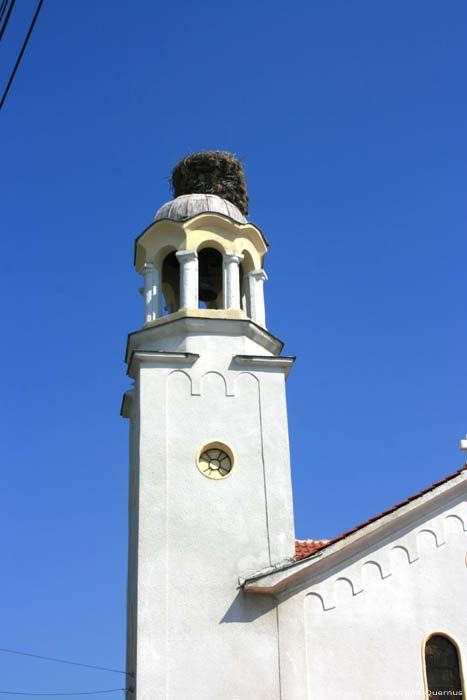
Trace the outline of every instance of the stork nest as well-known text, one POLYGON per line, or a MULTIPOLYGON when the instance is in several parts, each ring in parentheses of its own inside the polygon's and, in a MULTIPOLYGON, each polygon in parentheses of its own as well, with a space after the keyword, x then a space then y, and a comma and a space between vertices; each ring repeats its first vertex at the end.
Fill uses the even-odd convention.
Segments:
POLYGON ((205 151, 189 155, 178 162, 171 174, 171 181, 174 197, 192 193, 215 194, 233 203, 244 215, 248 215, 248 197, 242 164, 232 153, 223 151, 205 151))

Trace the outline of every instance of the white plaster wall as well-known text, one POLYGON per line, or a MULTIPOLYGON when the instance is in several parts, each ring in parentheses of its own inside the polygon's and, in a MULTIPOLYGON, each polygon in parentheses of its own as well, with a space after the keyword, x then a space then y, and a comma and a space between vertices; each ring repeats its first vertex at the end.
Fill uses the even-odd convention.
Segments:
POLYGON ((205 333, 144 346, 139 349, 176 350, 200 354, 192 367, 143 364, 136 378, 136 409, 141 424, 136 434, 139 469, 139 503, 136 534, 130 539, 138 555, 138 578, 129 584, 136 587, 137 700, 163 698, 169 700, 249 700, 252 694, 259 700, 280 700, 276 605, 270 596, 247 596, 239 589, 238 578, 293 556, 294 540, 284 376, 283 370, 270 368, 253 372, 232 364, 234 354, 269 354, 248 338, 205 333), (236 453, 237 467, 229 478, 218 482, 204 477, 194 465, 198 447, 211 440, 225 441, 236 453))
POLYGON ((452 636, 463 650, 467 650, 467 630, 465 622, 465 608, 467 593, 466 549, 467 511, 464 498, 458 498, 432 515, 420 519, 402 533, 372 545, 348 562, 320 572, 313 584, 293 594, 289 592, 280 605, 281 667, 284 682, 282 700, 329 700, 357 698, 363 700, 404 697, 419 700, 425 698, 422 663, 422 643, 425 636, 433 630, 442 630, 452 636))

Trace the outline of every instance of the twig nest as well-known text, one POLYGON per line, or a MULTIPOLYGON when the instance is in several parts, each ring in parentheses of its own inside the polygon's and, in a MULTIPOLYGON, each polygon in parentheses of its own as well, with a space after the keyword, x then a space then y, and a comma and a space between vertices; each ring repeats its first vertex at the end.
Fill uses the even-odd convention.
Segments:
POLYGON ((175 199, 182 195, 197 193, 204 194, 214 194, 227 200, 236 206, 243 215, 247 215, 249 198, 247 192, 243 168, 241 162, 231 153, 223 151, 204 151, 189 155, 178 162, 171 174, 171 182, 175 199))

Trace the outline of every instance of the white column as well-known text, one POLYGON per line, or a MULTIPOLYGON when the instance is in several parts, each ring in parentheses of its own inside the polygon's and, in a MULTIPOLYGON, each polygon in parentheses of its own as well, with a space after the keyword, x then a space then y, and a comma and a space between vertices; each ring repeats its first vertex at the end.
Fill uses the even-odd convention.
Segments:
POLYGON ((146 263, 140 268, 139 273, 143 276, 144 282, 144 324, 152 320, 153 320, 153 275, 154 267, 152 263, 146 263))
POLYGON ((154 267, 153 263, 145 263, 138 272, 143 275, 144 282, 144 289, 143 293, 144 299, 144 323, 151 321, 158 317, 162 316, 162 293, 160 281, 161 277, 160 270, 154 267))
POLYGON ((153 319, 158 318, 162 316, 162 271, 158 268, 154 267, 152 273, 152 285, 153 315, 153 319))
POLYGON ((239 266, 244 257, 243 255, 230 252, 228 252, 223 254, 223 306, 225 309, 232 308, 241 308, 240 299, 240 281, 239 266))
POLYGON ((268 279, 264 270, 255 270, 247 274, 247 313, 250 318, 260 325, 265 327, 265 314, 264 291, 264 282, 268 279))
POLYGON ((175 252, 180 264, 180 308, 198 308, 198 291, 199 287, 198 270, 198 256, 196 251, 189 250, 175 252))

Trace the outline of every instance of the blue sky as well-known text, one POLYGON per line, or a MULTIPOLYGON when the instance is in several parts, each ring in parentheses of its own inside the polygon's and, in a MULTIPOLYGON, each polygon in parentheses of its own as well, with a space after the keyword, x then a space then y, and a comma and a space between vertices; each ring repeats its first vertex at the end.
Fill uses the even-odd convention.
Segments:
MULTIPOLYGON (((251 204, 250 217, 268 237, 266 301, 268 327, 298 359, 287 384, 297 537, 333 537, 462 467, 459 439, 467 432, 465 285, 467 238, 465 234, 466 6, 462 0, 347 0, 228 3, 82 1, 78 4, 45 0, 29 45, 0 116, 2 129, 1 188, 2 253, 1 257, 4 481, 2 490, 3 600, 0 646, 124 669, 128 425, 119 417, 121 395, 129 386, 122 357, 127 333, 141 327, 140 279, 132 267, 134 238, 150 223, 158 207, 170 198, 167 177, 180 156, 207 148, 231 150, 244 161, 251 204)), ((1 690, 70 691, 121 687, 123 677, 0 654, 1 690)), ((5 86, 37 3, 25 0, 16 4, 3 41, 0 79, 5 86)))

